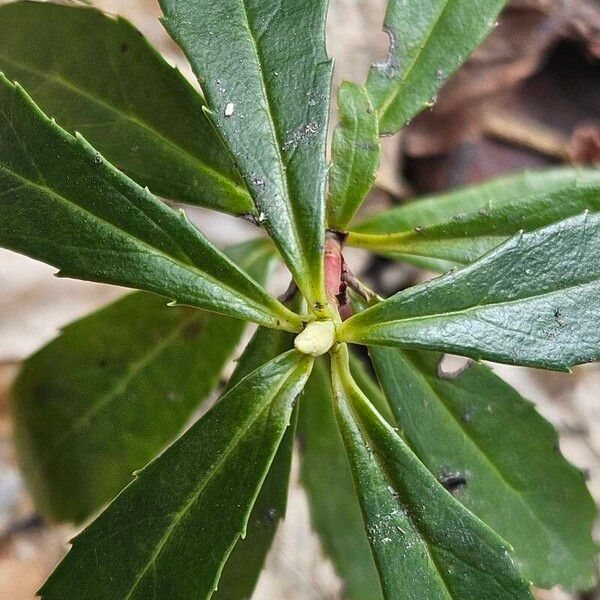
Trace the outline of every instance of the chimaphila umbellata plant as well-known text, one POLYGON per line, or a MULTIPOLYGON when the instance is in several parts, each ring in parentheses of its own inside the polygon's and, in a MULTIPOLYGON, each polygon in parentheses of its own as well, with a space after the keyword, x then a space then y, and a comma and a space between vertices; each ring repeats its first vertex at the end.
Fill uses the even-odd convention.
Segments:
POLYGON ((332 141, 332 165, 327 168, 326 143, 332 67, 324 46, 327 0, 161 0, 165 27, 188 58, 202 88, 202 96, 162 59, 128 22, 79 6, 18 2, 0 7, 0 245, 57 266, 58 275, 143 289, 66 328, 57 339, 26 361, 13 389, 13 408, 22 467, 41 513, 49 520, 82 522, 113 500, 75 540, 69 553, 39 593, 47 600, 84 600, 246 598, 251 595, 279 521, 283 516, 294 435, 301 439, 302 480, 309 497, 313 523, 351 599, 490 600, 531 598, 530 584, 582 589, 593 585, 595 547, 589 534, 596 512, 581 473, 560 456, 555 432, 526 401, 481 363, 449 377, 439 366, 443 352, 510 364, 561 370, 600 358, 600 173, 568 168, 510 177, 465 191, 410 203, 353 225, 353 217, 374 182, 380 156, 379 136, 395 134, 434 98, 438 89, 493 27, 504 0, 390 0, 384 24, 392 42, 387 63, 372 66, 365 85, 343 83, 338 94, 340 121, 332 141), (342 258, 345 244, 360 247, 446 274, 383 300, 365 287, 342 258), (254 220, 269 236, 220 252, 187 219, 153 194, 254 220), (239 340, 246 320, 259 325, 219 401, 159 456, 217 384, 220 372, 239 340), (275 258, 284 260, 294 281, 280 300, 263 288, 275 258), (378 384, 350 352, 348 344, 368 345, 378 384))

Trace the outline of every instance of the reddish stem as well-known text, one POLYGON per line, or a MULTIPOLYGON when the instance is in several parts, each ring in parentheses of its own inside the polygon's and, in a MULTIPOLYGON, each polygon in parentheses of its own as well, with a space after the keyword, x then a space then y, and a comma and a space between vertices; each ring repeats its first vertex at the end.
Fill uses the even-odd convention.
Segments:
POLYGON ((326 236, 325 247, 324 267, 325 277, 325 289, 328 302, 335 307, 337 306, 342 320, 348 318, 352 313, 347 301, 347 285, 343 278, 346 271, 346 266, 342 251, 344 235, 336 232, 328 231, 326 236))

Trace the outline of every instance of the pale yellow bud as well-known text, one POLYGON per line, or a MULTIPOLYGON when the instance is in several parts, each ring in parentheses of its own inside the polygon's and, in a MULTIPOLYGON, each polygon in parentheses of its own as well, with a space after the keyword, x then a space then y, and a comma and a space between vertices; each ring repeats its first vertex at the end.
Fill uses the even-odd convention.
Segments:
POLYGON ((336 340, 336 335, 335 326, 332 320, 325 320, 321 321, 313 321, 307 324, 304 330, 295 338, 294 343, 296 349, 301 353, 313 356, 320 356, 328 352, 334 344, 336 340))

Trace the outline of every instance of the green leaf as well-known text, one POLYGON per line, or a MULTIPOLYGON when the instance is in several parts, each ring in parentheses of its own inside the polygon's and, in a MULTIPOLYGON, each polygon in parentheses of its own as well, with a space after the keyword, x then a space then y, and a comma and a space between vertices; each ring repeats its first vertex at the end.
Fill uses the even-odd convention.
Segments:
POLYGON ((442 354, 375 347, 370 350, 382 386, 407 442, 432 473, 451 490, 456 498, 514 547, 515 560, 533 583, 541 587, 563 586, 573 590, 591 588, 596 580, 595 557, 597 549, 591 537, 591 530, 597 516, 595 504, 586 488, 583 474, 564 459, 559 451, 558 437, 553 427, 536 412, 535 408, 485 366, 473 364, 454 378, 438 374, 442 354))
POLYGON ((552 170, 524 173, 503 177, 484 184, 412 202, 368 218, 355 226, 347 239, 348 244, 436 270, 444 270, 469 264, 521 230, 531 231, 580 213, 587 209, 593 212, 600 212, 600 170, 591 169, 556 168, 552 170))
POLYGON ((374 184, 380 161, 381 152, 377 117, 363 87, 345 81, 340 87, 338 100, 340 123, 334 133, 332 147, 333 160, 330 173, 330 188, 328 202, 328 227, 340 230, 344 230, 374 184))
POLYGON ((368 372, 363 362, 352 353, 350 353, 350 371, 354 380, 363 393, 375 408, 390 424, 395 425, 395 418, 391 410, 387 400, 380 388, 378 384, 368 372))
POLYGON ((330 557, 344 585, 344 597, 350 600, 376 600, 382 597, 381 588, 362 521, 362 517, 342 440, 338 431, 333 410, 333 401, 328 365, 321 359, 316 362, 300 404, 298 428, 301 463, 301 482, 307 493, 312 525, 320 537, 324 550, 330 557))
POLYGON ((567 371, 571 366, 600 359, 600 329, 596 326, 600 316, 600 305, 597 300, 600 292, 600 214, 586 213, 536 231, 516 236, 469 266, 426 283, 407 289, 347 320, 338 329, 338 340, 366 344, 439 350, 480 359, 567 371))
MULTIPOLYGON (((26 360, 12 389, 12 407, 21 464, 38 509, 49 520, 81 522, 116 495, 131 479, 131 472, 143 466, 179 434, 194 411, 218 383, 219 374, 241 338, 245 325, 244 321, 183 307, 167 307, 164 298, 144 293, 134 293, 66 327, 59 337, 26 360)), ((262 241, 254 241, 231 248, 230 255, 259 281, 264 282, 274 256, 262 241)))
POLYGON ((340 348, 333 364, 333 384, 336 401, 336 416, 349 459, 362 508, 366 528, 386 599, 429 600, 498 600, 533 599, 528 587, 513 564, 504 541, 449 494, 418 459, 389 424, 378 414, 354 382, 348 369, 344 346, 340 348))
POLYGON ((74 540, 72 549, 40 591, 42 599, 113 600, 159 598, 209 598, 215 588, 223 565, 235 543, 246 530, 249 514, 265 476, 289 423, 295 398, 301 391, 310 372, 313 359, 292 350, 253 372, 227 393, 209 412, 158 458, 145 467, 99 518, 74 540))
POLYGON ((111 162, 140 184, 149 186, 153 192, 178 201, 201 205, 236 214, 255 211, 250 196, 243 187, 229 154, 203 112, 204 101, 178 71, 167 64, 130 23, 121 18, 111 18, 94 9, 37 2, 17 2, 0 7, 0 69, 27 89, 41 109, 70 131, 78 131, 111 162))
MULTIPOLYGON (((291 420, 290 426, 286 431, 249 517, 247 534, 244 540, 238 541, 224 567, 219 583, 219 588, 212 597, 216 600, 243 600, 251 598, 279 524, 284 517, 286 509, 294 438, 299 404, 296 404, 291 420)), ((285 331, 262 328, 258 328, 239 360, 236 368, 228 384, 228 388, 232 387, 248 374, 293 346, 292 336, 285 331)))
POLYGON ((61 276, 121 285, 153 292, 173 299, 177 302, 257 322, 266 326, 297 330, 302 326, 300 318, 288 310, 217 249, 188 221, 183 212, 173 211, 109 164, 81 136, 73 137, 46 117, 18 85, 13 85, 0 74, 0 246, 31 256, 59 268, 61 276))
POLYGON ((246 537, 238 542, 225 566, 219 582, 219 588, 212 597, 216 600, 243 600, 250 599, 263 568, 266 557, 271 546, 278 527, 286 512, 293 447, 298 410, 296 405, 291 418, 290 426, 286 431, 250 515, 246 537))
POLYGON ((390 39, 389 55, 385 63, 373 65, 369 73, 366 86, 379 116, 381 135, 391 135, 400 130, 418 113, 435 102, 438 90, 494 27, 497 16, 508 0, 389 0, 385 19, 384 28, 390 39))
POLYGON ((310 304, 326 304, 323 283, 324 196, 327 172, 325 152, 332 66, 325 49, 326 0, 265 2, 260 0, 161 0, 166 28, 188 57, 206 95, 211 118, 228 145, 256 205, 259 220, 275 241, 295 280, 310 304))

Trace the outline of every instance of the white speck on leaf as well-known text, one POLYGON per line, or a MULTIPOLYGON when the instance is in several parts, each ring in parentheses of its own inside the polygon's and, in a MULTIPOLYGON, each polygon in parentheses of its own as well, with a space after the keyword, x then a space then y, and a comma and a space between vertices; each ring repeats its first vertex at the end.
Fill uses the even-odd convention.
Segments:
POLYGON ((291 137, 287 140, 283 146, 283 150, 287 151, 298 146, 300 144, 305 142, 319 131, 319 124, 314 121, 307 124, 302 125, 292 133, 291 137))
POLYGON ((235 104, 231 102, 228 102, 226 106, 224 112, 224 116, 228 118, 230 117, 234 114, 235 108, 235 104))

